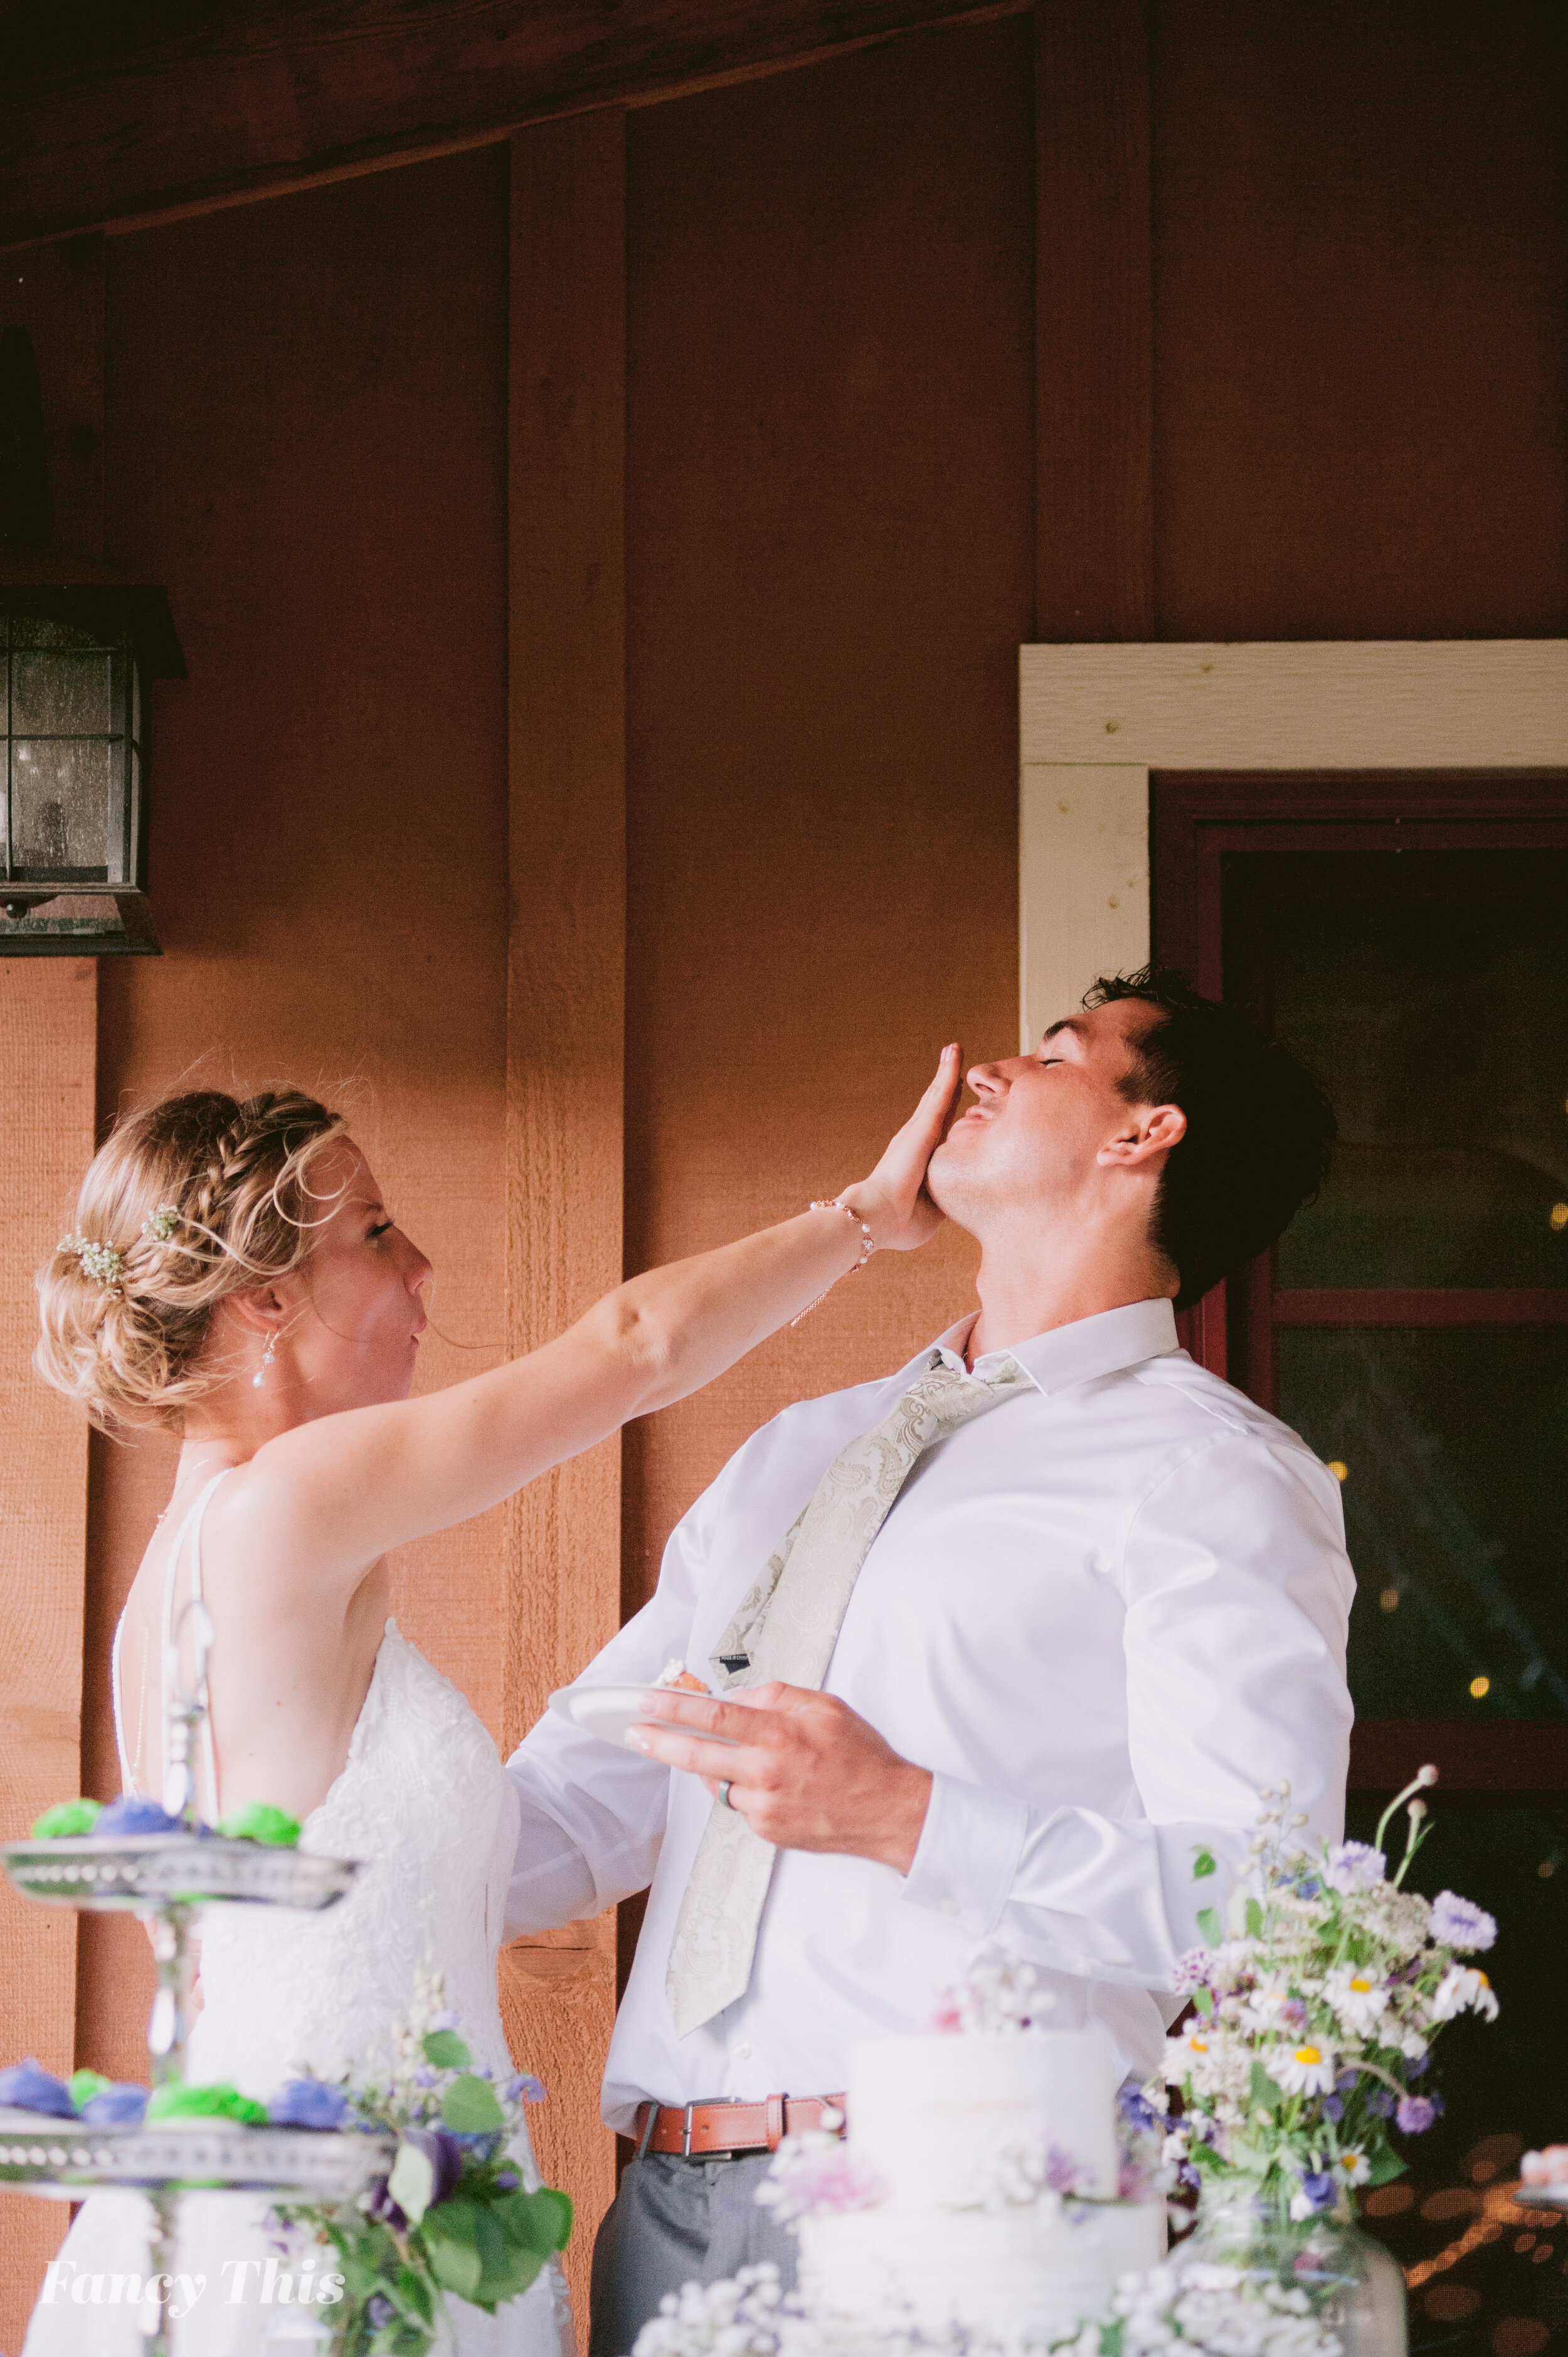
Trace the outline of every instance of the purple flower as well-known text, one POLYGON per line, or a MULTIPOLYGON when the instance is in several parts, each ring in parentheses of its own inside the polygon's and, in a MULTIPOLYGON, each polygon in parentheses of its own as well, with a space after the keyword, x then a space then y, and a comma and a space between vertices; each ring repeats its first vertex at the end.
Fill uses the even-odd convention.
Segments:
POLYGON ((29 2058, 0 2072, 0 2104, 36 2113, 73 2120, 78 2115, 68 2087, 57 2077, 44 2070, 35 2058, 29 2058))
POLYGON ((505 2170, 497 2173, 494 2182, 498 2190, 508 2191, 517 2189, 522 2180, 516 2171, 505 2170))
POLYGON ((379 2330, 394 2320, 396 2311, 392 2301, 383 2295, 379 2293, 371 2296, 366 2306, 366 2321, 374 2329, 379 2330))
POLYGON ((382 2178, 372 2186, 367 2202, 368 2214, 388 2226, 395 2233, 407 2232, 409 2222, 401 2207, 390 2195, 388 2179, 382 2178))
POLYGON ((1372 1889, 1385 1878, 1386 1864, 1383 1854, 1370 1845, 1354 1841, 1345 1841, 1329 1849, 1324 1876, 1333 1889, 1348 1894, 1372 1889))
POLYGON ((80 2115, 85 2124, 95 2126, 139 2126, 144 2119, 149 2097, 148 2089, 134 2083, 117 2083, 93 2095, 83 2106, 80 2115))
POLYGON ((403 2131, 403 2141, 423 2153, 432 2165, 433 2182, 428 2207, 446 2201, 456 2190, 463 2164, 463 2140, 443 2126, 431 2129, 410 2128, 403 2131))
POLYGON ((1432 2057, 1429 2050, 1417 2057, 1406 2061, 1406 2078, 1413 2080, 1423 2075, 1429 2068, 1432 2057))
POLYGON ((1047 2148, 1044 2164, 1044 2184, 1047 2190, 1064 2197, 1071 2197, 1080 2190, 1080 2173, 1077 2163, 1070 2154, 1053 2145, 1047 2148))
POLYGON ((1305 1900, 1310 1900, 1319 1896, 1323 1886, 1316 1874, 1306 1874, 1298 1877, 1294 1886, 1295 1894, 1305 1900))
POLYGON ((1488 1913, 1455 1893, 1444 1889, 1432 1901, 1431 1919, 1432 1936, 1437 1942, 1461 1953, 1487 1950, 1493 1946, 1497 1934, 1497 1922, 1488 1913))
POLYGON ((413 2076, 413 2085, 426 2090, 435 2085, 435 2073, 428 2068, 422 2067, 414 2071, 413 2076))
POLYGON ((1433 2100, 1420 2095, 1407 2095, 1399 2100, 1396 2115, 1396 2125, 1402 2132, 1411 2135, 1423 2133, 1429 2129, 1438 2115, 1433 2100))
POLYGON ((1393 2093, 1386 2087, 1375 2084, 1369 2091, 1366 2098, 1368 2109, 1378 2117, 1387 2118, 1393 2115, 1397 2100, 1393 2093))
POLYGON ((1334 2179, 1326 2173, 1304 2172, 1302 2178, 1302 2191, 1315 2211, 1320 2211, 1332 2205, 1337 2198, 1337 2190, 1334 2179))
POLYGON ((503 2098, 510 2101, 522 2100, 528 2103, 537 2103, 545 2100, 546 2091, 542 2082, 530 2073, 518 2073, 507 2082, 499 2091, 503 2098))
POLYGON ((301 2078, 288 2082, 267 2106, 272 2126, 316 2130, 335 2130, 341 2126, 349 2107, 341 2091, 318 2080, 301 2078))
POLYGON ((1151 2133, 1165 2125, 1135 2081, 1128 2080, 1117 2089, 1117 2106, 1122 2123, 1134 2132, 1151 2133))
POLYGON ((1331 2094, 1323 2099, 1321 2106, 1323 2117, 1337 2125, 1343 2119, 1345 2107, 1343 2100, 1338 2094, 1331 2094))
POLYGON ((1336 2083, 1337 2093, 1342 2096, 1353 2093, 1358 2084, 1359 2073, 1355 2069, 1349 2069, 1340 2072, 1336 2083))
POLYGON ((1213 1952, 1201 1946, 1187 1952, 1176 1960, 1171 1975, 1171 1987, 1174 1994, 1189 1996, 1197 1988, 1208 1985, 1213 1964, 1213 1952))
POLYGON ((445 2008, 432 2017, 429 2027, 432 2031, 456 2031, 460 2026, 460 2014, 452 2008, 445 2008))

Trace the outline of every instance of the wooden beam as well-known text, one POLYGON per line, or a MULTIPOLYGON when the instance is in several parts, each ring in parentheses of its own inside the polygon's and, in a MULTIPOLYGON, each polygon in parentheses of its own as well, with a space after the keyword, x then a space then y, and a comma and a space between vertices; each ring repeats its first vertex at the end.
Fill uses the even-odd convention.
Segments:
MULTIPOLYGON (((508 1037, 508 1333, 514 1355, 542 1344, 622 1276, 626 879, 624 579, 625 347, 625 118, 607 111, 541 126, 512 143, 510 321, 510 913, 508 1037)), ((617 1437, 530 1486, 511 1506, 504 1706, 509 1746, 619 1624, 621 1447, 617 1437)), ((535 2132, 545 2177, 571 2191, 578 2216, 568 2270, 582 2314, 594 2227, 614 2192, 615 2139, 598 2123, 599 2085, 615 2003, 615 1921, 609 1915, 507 1951, 502 1996, 516 2053, 551 2091, 535 2132)))
MULTIPOLYGON (((91 961, 0 958, 0 1093, 9 1112, 0 1129, 0 1189, 8 1236, 0 1281, 0 1426, 5 1436, 0 1525, 0 1835, 22 1835, 46 1805, 79 1792, 85 1588, 88 1439, 86 1420, 35 1377, 29 1361, 38 1325, 31 1275, 59 1235, 95 1144, 96 968, 91 961)), ((4 2064, 31 2054, 62 2075, 74 2069, 77 1918, 68 1910, 31 1905, 0 1886, 0 1986, 5 1993, 4 2064)), ((0 2201, 0 2346, 19 2347, 34 2292, 68 2222, 61 2205, 14 2196, 0 2201)))
POLYGON ((430 0, 391 13, 382 0, 274 4, 208 11, 205 27, 171 30, 168 12, 95 12, 89 39, 72 9, 11 11, 0 91, 0 247, 94 227, 127 226, 504 137, 519 127, 588 109, 621 106, 816 60, 939 23, 1019 12, 1027 0, 554 0, 523 10, 512 0, 430 0))
POLYGON ((1038 0, 1036 7, 1036 638, 1043 640, 1147 640, 1155 632, 1151 148, 1148 48, 1143 0, 1038 0))

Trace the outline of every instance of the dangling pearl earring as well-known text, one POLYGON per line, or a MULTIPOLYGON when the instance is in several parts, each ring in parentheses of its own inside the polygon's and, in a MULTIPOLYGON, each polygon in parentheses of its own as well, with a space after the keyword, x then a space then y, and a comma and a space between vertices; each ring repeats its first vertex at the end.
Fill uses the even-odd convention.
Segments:
POLYGON ((269 1335, 266 1349, 260 1366, 252 1379, 252 1387, 260 1389, 264 1387, 266 1370, 273 1365, 275 1350, 275 1336, 269 1335))

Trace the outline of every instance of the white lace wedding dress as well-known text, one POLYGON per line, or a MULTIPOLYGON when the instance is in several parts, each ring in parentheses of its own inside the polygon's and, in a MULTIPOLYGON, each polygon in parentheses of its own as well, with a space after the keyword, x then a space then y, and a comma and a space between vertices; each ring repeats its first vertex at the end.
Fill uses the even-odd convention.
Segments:
MULTIPOLYGON (((518 1829, 518 1803, 490 1737, 465 1699, 388 1621, 344 1768, 301 1832, 301 1848, 366 1862, 349 1896, 319 1914, 233 1905, 207 1910, 201 1928, 202 2007, 188 2047, 187 2076, 192 2083, 223 2080, 264 2101, 305 2066, 324 2076, 387 2058, 391 2027, 408 2011, 417 1965, 435 1963, 475 2060, 504 2081, 513 2070, 499 2018, 495 1967, 518 1829)), ((188 2312, 168 2325, 176 2357, 306 2357, 335 2311, 261 2301, 262 2270, 227 2265, 277 2254, 264 2201, 242 2195, 190 2194, 181 2206, 177 2270, 204 2283, 188 2312)), ((137 2310, 113 2279, 145 2274, 148 2206, 141 2195, 114 2191, 90 2197, 62 2245, 52 2293, 36 2305, 22 2357, 142 2357, 137 2310), (85 2276, 90 2297, 72 2296, 85 2276)), ((554 2265, 492 2317, 453 2297, 435 2347, 442 2357, 575 2357, 574 2329, 564 2278, 554 2265)), ((200 1522, 216 1480, 204 1491, 172 1550, 165 1609, 167 1627, 177 1567, 188 1538, 193 1591, 200 1595, 200 1522)), ((540 2181, 525 2138, 518 2164, 530 2189, 540 2181)), ((125 1789, 135 1790, 121 1740, 125 1789)))

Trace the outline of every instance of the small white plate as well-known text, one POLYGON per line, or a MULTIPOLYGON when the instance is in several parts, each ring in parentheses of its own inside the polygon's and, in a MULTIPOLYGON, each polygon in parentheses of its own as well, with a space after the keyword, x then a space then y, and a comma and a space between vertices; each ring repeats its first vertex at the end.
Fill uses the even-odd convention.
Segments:
MULTIPOLYGON (((574 1684, 552 1693, 548 1707, 590 1735, 610 1742, 623 1743, 628 1727, 648 1722, 641 1697, 653 1689, 644 1684, 574 1684)), ((672 1730, 721 1748, 736 1748, 732 1739, 688 1726, 672 1730)))

